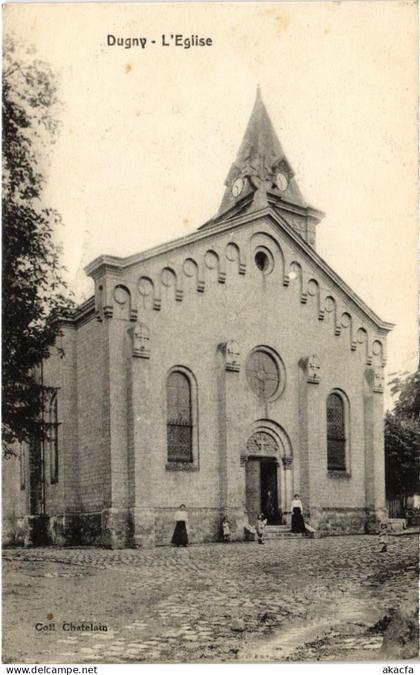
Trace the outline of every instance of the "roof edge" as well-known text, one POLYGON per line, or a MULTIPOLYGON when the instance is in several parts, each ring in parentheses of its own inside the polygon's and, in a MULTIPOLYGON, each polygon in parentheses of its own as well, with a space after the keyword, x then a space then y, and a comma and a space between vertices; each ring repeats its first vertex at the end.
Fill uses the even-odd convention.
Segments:
POLYGON ((284 221, 280 217, 271 207, 266 207, 260 210, 248 213, 219 222, 208 228, 200 228, 192 233, 125 258, 105 254, 96 258, 84 268, 86 274, 93 277, 97 276, 98 272, 106 268, 118 275, 125 269, 132 266, 191 243, 205 239, 213 235, 239 226, 257 218, 270 217, 312 261, 320 267, 324 272, 358 307, 381 331, 388 333, 394 328, 395 324, 381 319, 348 285, 311 246, 284 221))

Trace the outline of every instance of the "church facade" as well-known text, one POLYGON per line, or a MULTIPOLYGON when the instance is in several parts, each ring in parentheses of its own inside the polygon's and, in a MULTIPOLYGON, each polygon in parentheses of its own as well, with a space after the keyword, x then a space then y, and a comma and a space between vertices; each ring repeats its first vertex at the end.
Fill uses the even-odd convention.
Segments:
POLYGON ((323 214, 305 202, 259 93, 238 155, 228 175, 223 199, 217 216, 186 237, 127 258, 101 256, 88 265, 86 272, 94 281, 95 295, 61 320, 61 335, 42 367, 48 436, 42 445, 22 448, 20 458, 6 462, 4 473, 4 536, 15 543, 89 544, 116 547, 148 547, 170 543, 176 510, 182 502, 188 509, 190 542, 218 541, 222 515, 229 517, 234 539, 243 539, 245 525, 254 523, 262 510, 271 524, 286 523, 293 493, 301 494, 306 520, 318 535, 373 532, 385 516, 383 424, 383 371, 386 360, 386 336, 393 326, 379 318, 316 252, 316 230, 323 214))

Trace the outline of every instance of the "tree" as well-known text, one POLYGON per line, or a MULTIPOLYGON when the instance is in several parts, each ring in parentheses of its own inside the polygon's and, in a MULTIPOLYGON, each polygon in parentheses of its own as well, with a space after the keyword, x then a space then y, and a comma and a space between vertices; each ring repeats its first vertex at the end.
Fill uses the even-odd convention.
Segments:
POLYGON ((420 364, 415 373, 408 375, 404 374, 396 377, 391 381, 391 392, 399 395, 392 412, 387 412, 385 418, 385 460, 386 492, 388 497, 407 497, 415 493, 420 493, 420 364))
POLYGON ((42 435, 41 411, 42 407, 41 385, 36 376, 37 367, 47 355, 58 334, 58 324, 51 319, 60 306, 69 307, 59 249, 54 243, 53 234, 61 216, 53 209, 47 207, 42 203, 45 180, 41 167, 43 159, 42 148, 50 148, 56 137, 58 126, 53 114, 58 103, 56 79, 48 65, 36 59, 33 52, 18 47, 16 41, 9 37, 4 42, 3 65, 2 133, 3 149, 3 265, 2 281, 3 323, 2 343, 3 355, 3 383, 2 416, 3 440, 7 453, 15 441, 28 441, 42 435))

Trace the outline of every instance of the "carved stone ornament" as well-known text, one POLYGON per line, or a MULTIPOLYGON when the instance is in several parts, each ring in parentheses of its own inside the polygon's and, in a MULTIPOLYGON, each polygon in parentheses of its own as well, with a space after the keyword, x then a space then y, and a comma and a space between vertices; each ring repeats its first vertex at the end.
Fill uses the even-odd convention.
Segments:
POLYGON ((293 461, 293 457, 288 456, 284 456, 283 458, 282 456, 282 462, 285 470, 286 469, 291 469, 292 467, 293 461))
POLYGON ((240 368, 240 353, 239 344, 234 340, 229 340, 225 346, 225 371, 239 372, 240 368))
POLYGON ((319 356, 315 355, 311 355, 306 359, 305 364, 305 369, 308 383, 319 384, 320 380, 320 369, 321 369, 319 356))
POLYGON ((278 457, 279 453, 279 448, 275 439, 268 433, 264 431, 256 431, 249 439, 247 443, 247 451, 248 455, 274 457, 278 457))
POLYGON ((373 391, 376 393, 383 393, 384 391, 384 373, 383 368, 378 367, 374 369, 373 374, 373 391))
POLYGON ((146 359, 150 359, 150 341, 149 330, 146 325, 138 322, 134 328, 133 335, 133 349, 132 353, 133 357, 138 357, 146 359))

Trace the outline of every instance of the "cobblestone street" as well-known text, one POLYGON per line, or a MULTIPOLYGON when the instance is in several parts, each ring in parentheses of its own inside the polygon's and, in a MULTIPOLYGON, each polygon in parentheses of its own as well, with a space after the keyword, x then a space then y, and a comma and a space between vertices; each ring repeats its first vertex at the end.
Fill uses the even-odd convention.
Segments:
POLYGON ((56 549, 7 549, 3 555, 4 632, 3 661, 21 663, 79 663, 224 661, 320 659, 347 658, 378 659, 382 636, 371 627, 391 609, 418 598, 418 536, 393 537, 389 552, 380 555, 378 537, 354 536, 314 540, 302 539, 266 541, 265 547, 252 543, 195 545, 183 550, 165 547, 152 550, 56 549), (71 632, 62 630, 62 622, 105 624, 108 632, 71 632), (36 623, 55 624, 55 630, 36 631, 36 623))

